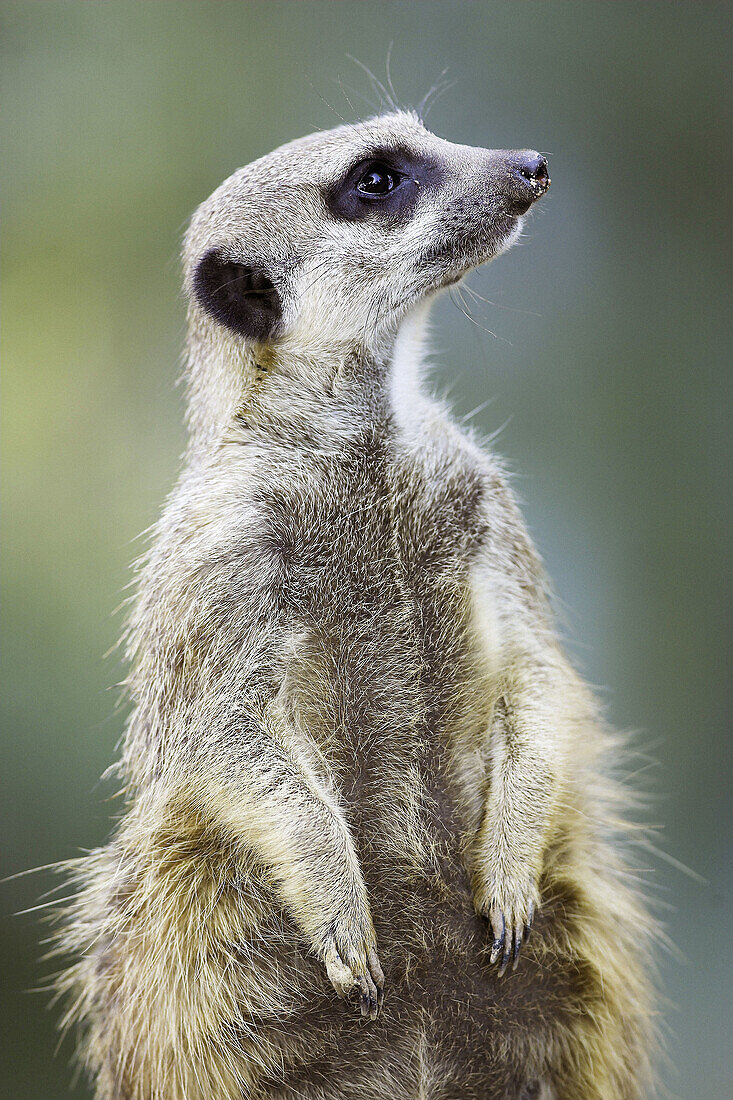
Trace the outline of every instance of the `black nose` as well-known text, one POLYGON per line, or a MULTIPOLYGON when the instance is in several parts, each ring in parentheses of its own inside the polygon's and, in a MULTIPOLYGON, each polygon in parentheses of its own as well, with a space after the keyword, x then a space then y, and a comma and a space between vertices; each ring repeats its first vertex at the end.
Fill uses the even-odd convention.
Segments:
POLYGON ((509 166, 513 181, 509 188, 516 213, 524 213, 532 203, 546 192, 550 185, 550 180, 547 161, 544 156, 535 152, 520 152, 511 156, 509 166))
POLYGON ((545 189, 549 184, 549 178, 547 162, 546 158, 539 154, 532 156, 528 156, 518 165, 518 169, 521 175, 530 182, 535 182, 539 184, 545 189))

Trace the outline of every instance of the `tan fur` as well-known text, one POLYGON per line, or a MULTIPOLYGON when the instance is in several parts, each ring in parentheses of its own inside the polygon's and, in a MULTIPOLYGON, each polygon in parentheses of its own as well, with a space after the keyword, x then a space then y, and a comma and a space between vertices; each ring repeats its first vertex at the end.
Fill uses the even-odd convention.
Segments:
POLYGON ((430 135, 412 115, 396 114, 296 141, 235 174, 196 213, 184 248, 189 314, 189 451, 181 478, 164 511, 143 569, 128 633, 132 708, 120 770, 127 808, 111 841, 74 866, 77 894, 63 918, 58 947, 74 959, 59 981, 98 1100, 235 1100, 241 1098, 432 1100, 641 1100, 649 1094, 653 1026, 648 947, 653 928, 625 860, 625 790, 609 773, 623 746, 601 721, 593 698, 561 652, 550 617, 542 572, 498 460, 461 431, 419 385, 426 306, 443 285, 512 244, 522 223, 507 196, 516 186, 515 155, 452 145, 430 135), (249 339, 214 318, 195 281, 199 262, 213 247, 228 261, 264 270, 279 292, 280 325, 271 340, 249 339), (348 219, 332 213, 325 197, 355 162, 392 147, 417 165, 409 213, 348 219), (365 1017, 334 994, 360 1001, 365 1017), (534 929, 514 961, 535 910, 534 929))

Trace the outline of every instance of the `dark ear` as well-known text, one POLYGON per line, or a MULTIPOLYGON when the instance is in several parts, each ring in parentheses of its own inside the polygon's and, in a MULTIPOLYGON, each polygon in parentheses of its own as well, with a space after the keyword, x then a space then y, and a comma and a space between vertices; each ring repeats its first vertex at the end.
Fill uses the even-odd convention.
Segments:
POLYGON ((258 342, 266 342, 276 336, 282 320, 282 309, 279 295, 268 275, 260 268, 222 258, 216 251, 209 251, 199 263, 194 274, 193 284, 196 297, 203 308, 221 324, 240 335, 258 342))

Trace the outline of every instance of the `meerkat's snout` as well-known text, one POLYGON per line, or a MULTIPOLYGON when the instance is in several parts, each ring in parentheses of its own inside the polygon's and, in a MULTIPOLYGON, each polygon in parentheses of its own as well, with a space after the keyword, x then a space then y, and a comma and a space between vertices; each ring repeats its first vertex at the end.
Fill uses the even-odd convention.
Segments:
POLYGON ((506 203, 507 210, 511 215, 522 216, 529 210, 530 206, 548 190, 551 181, 549 176, 547 159, 541 154, 530 149, 520 151, 498 151, 492 155, 490 166, 490 185, 506 203))

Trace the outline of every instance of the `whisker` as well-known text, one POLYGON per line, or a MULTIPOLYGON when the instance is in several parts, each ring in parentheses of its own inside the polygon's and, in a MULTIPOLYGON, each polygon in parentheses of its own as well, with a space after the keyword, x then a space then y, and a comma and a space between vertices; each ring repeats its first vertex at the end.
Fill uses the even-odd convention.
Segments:
POLYGON ((308 79, 308 82, 312 89, 327 107, 331 110, 333 114, 345 124, 346 124, 346 120, 344 118, 315 86, 312 80, 308 79))
POLYGON ((490 330, 475 319, 466 308, 465 301, 457 301, 453 294, 460 293, 455 287, 450 293, 451 299, 457 307, 472 324, 496 339, 499 339, 496 333, 490 330))
POLYGON ((393 86, 390 69, 392 52, 395 41, 391 40, 387 50, 386 63, 385 70, 386 68, 387 85, 392 95, 392 100, 396 105, 399 101, 393 86))
POLYGON ((393 100, 385 85, 380 81, 377 78, 367 65, 351 54, 345 55, 353 62, 362 69, 369 79, 373 89, 380 97, 383 101, 383 105, 389 106, 392 111, 398 111, 398 104, 393 100))
POLYGON ((333 78, 338 85, 339 89, 346 100, 348 104, 353 116, 358 115, 350 99, 345 90, 344 82, 343 84, 339 73, 335 78, 333 78))
POLYGON ((542 314, 528 310, 510 306, 487 299, 476 291, 473 287, 469 286, 467 282, 463 282, 462 289, 470 293, 474 298, 483 302, 493 307, 521 314, 542 318, 542 314))
POLYGON ((377 112, 382 108, 380 103, 376 103, 361 91, 346 81, 340 75, 336 78, 343 93, 345 87, 354 95, 359 97, 369 108, 373 112, 377 112))
POLYGON ((456 80, 447 81, 443 79, 448 71, 448 66, 442 70, 437 80, 432 86, 420 102, 418 106, 418 113, 422 119, 426 118, 428 113, 439 99, 449 90, 457 84, 456 80))

